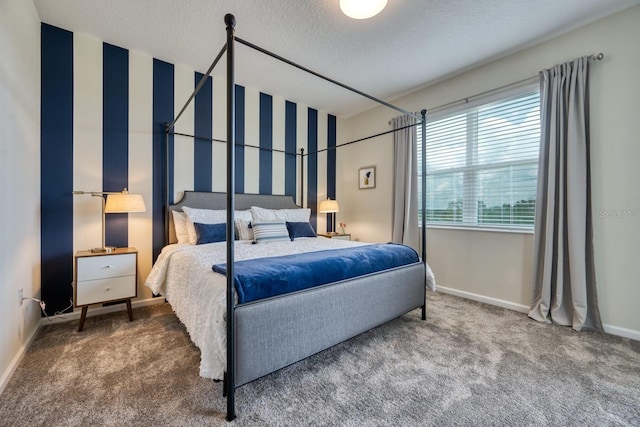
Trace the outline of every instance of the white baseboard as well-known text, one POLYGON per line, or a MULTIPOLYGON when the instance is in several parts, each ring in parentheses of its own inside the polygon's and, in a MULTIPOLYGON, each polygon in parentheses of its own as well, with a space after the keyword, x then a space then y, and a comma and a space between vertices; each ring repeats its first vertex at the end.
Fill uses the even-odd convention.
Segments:
POLYGON ((616 335, 621 337, 628 338, 633 340, 640 341, 640 331, 637 331, 629 329, 611 325, 603 324, 604 331, 609 334, 616 335))
POLYGON ((488 304, 504 308, 523 313, 529 313, 529 307, 524 305, 511 302, 481 295, 459 290, 445 287, 438 285, 436 290, 445 293, 488 304))
MULTIPOLYGON (((81 313, 81 309, 78 309, 73 312, 54 316, 45 317, 40 319, 40 326, 51 324, 62 323, 80 319, 81 313)), ((90 306, 87 311, 87 318, 108 313, 126 310, 126 304, 117 304, 104 307, 90 306)), ((164 303, 165 299, 161 296, 156 298, 151 298, 142 300, 132 301, 132 308, 137 308, 157 304, 164 303)))
POLYGON ((38 325, 27 338, 5 371, 0 378, 0 393, 1 395, 5 388, 19 364, 23 358, 27 350, 30 346, 38 332, 40 326, 38 325))
MULTIPOLYGON (((481 295, 455 289, 445 287, 438 285, 436 290, 449 294, 476 301, 485 303, 523 313, 528 314, 529 310, 528 306, 481 295)), ((621 327, 605 324, 603 326, 605 333, 631 339, 640 341, 640 331, 637 331, 621 327)))

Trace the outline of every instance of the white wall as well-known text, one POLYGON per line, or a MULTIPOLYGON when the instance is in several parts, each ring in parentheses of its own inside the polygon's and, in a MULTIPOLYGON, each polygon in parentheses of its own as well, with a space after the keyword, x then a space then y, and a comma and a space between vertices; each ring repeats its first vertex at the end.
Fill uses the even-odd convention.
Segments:
POLYGON ((39 211, 40 193, 40 20, 32 2, 21 0, 3 0, 0 4, 0 95, 0 198, 4 206, 0 210, 0 325, 0 391, 2 390, 35 331, 39 321, 39 308, 35 302, 26 302, 19 307, 18 292, 22 287, 25 297, 38 297, 40 292, 40 215, 39 211))
MULTIPOLYGON (((597 283, 601 315, 607 331, 640 339, 640 317, 637 303, 640 299, 640 188, 640 170, 637 166, 640 155, 638 140, 640 133, 640 86, 638 78, 640 67, 640 50, 636 47, 640 36, 640 5, 574 31, 413 93, 395 101, 396 105, 415 111, 432 108, 536 75, 542 69, 583 55, 605 52, 605 61, 593 63, 591 79, 591 137, 593 204, 597 283)), ((530 305, 533 235, 528 234, 430 229, 428 233, 428 259, 440 285, 463 293, 467 292, 482 298, 493 298, 518 307, 530 305)), ((339 218, 347 222, 354 237, 361 240, 385 241, 391 238, 391 209, 392 147, 391 136, 344 148, 338 157, 339 180, 341 212, 339 218), (375 164, 379 172, 376 190, 357 190, 356 174, 358 167, 375 164)), ((389 129, 388 120, 397 115, 391 110, 378 108, 345 121, 342 142, 389 129)))

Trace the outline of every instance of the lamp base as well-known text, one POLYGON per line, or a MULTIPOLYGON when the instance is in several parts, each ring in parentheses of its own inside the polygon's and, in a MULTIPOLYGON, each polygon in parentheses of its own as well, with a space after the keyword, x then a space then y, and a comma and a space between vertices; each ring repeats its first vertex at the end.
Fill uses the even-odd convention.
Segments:
POLYGON ((107 246, 109 247, 94 248, 90 250, 90 252, 95 253, 109 253, 113 252, 116 248, 111 246, 107 246))

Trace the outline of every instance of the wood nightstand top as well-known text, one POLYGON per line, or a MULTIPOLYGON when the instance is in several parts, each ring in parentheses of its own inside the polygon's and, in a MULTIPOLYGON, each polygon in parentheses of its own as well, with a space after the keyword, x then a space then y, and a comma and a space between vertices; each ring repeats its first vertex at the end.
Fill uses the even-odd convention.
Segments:
POLYGON ((124 248, 116 248, 110 252, 91 252, 91 250, 84 250, 76 252, 75 257, 84 257, 101 256, 114 255, 123 254, 136 253, 139 251, 134 247, 128 247, 124 248))
POLYGON ((350 240, 351 234, 347 233, 318 233, 317 236, 329 238, 343 238, 341 239, 349 238, 350 240))

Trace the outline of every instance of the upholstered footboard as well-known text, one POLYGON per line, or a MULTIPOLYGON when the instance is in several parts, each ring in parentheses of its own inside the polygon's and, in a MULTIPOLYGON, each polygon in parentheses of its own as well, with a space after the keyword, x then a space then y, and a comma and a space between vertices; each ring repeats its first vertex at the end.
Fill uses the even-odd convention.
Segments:
POLYGON ((404 314, 425 304, 425 267, 421 262, 382 272, 285 295, 240 305, 235 308, 236 330, 236 387, 244 384, 296 362, 404 314))

